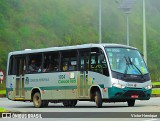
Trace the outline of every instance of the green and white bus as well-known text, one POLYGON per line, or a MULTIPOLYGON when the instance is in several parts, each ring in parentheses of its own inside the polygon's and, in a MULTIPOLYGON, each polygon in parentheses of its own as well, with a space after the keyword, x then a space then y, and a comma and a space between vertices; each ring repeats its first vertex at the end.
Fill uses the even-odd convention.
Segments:
POLYGON ((68 107, 72 107, 76 105, 78 101, 94 101, 98 108, 102 107, 102 103, 107 102, 127 102, 129 106, 135 106, 135 100, 149 100, 151 96, 151 92, 152 88, 150 76, 148 69, 141 55, 137 49, 133 47, 117 44, 83 44, 85 45, 80 45, 61 47, 55 47, 40 49, 33 49, 35 50, 28 49, 20 51, 10 52, 8 56, 7 69, 7 78, 6 85, 7 95, 8 99, 15 101, 33 101, 33 103, 36 108, 43 107, 47 107, 49 103, 63 103, 63 105, 68 107), (34 63, 34 70, 29 67, 34 63))

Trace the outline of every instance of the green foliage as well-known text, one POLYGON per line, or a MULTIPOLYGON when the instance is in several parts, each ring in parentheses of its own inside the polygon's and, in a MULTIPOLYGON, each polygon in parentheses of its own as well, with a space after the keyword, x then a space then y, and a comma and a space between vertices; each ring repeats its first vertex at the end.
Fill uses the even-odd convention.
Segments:
POLYGON ((6 94, 6 90, 0 90, 0 95, 5 94, 6 94))
MULTIPOLYGON (((40 48, 56 46, 74 45, 78 44, 91 43, 98 43, 98 0, 0 0, 0 55, 1 53, 0 62, 0 69, 6 70, 7 56, 8 52, 12 51, 21 50, 28 48, 34 49, 35 48, 40 48)), ((159 0, 146 0, 146 8, 147 30, 147 36, 148 64, 150 72, 151 72, 152 80, 160 80, 160 73, 159 69, 160 65, 159 61, 160 59, 159 53, 160 49, 159 49, 158 45, 160 45, 159 37, 160 25, 157 20, 160 20, 160 14, 159 0)), ((102 42, 107 43, 113 43, 126 44, 126 15, 118 7, 119 5, 113 0, 102 0, 102 42)), ((142 43, 143 45, 142 38, 143 40, 142 32, 143 34, 142 25, 142 1, 137 0, 135 5, 133 6, 131 14, 129 14, 130 38, 130 45, 135 47, 139 49, 142 53, 143 48, 142 43)))

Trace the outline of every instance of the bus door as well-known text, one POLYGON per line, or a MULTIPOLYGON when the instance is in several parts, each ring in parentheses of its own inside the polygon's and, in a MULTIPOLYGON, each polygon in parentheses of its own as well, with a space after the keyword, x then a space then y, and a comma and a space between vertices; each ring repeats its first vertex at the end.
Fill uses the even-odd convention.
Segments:
POLYGON ((87 49, 86 51, 82 50, 84 51, 79 51, 79 55, 80 59, 79 61, 80 75, 80 79, 79 82, 80 80, 78 87, 79 97, 88 97, 88 77, 89 63, 89 52, 87 49))
POLYGON ((15 84, 16 82, 15 86, 16 84, 15 89, 15 99, 20 100, 20 99, 24 99, 25 94, 24 93, 24 78, 25 72, 26 62, 26 58, 24 57, 15 57, 15 68, 16 76, 16 80, 15 84))

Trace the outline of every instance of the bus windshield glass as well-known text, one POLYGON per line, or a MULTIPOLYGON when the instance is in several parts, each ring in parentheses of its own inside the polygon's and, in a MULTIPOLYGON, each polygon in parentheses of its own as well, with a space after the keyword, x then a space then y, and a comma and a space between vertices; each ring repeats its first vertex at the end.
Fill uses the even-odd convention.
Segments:
POLYGON ((113 71, 125 74, 126 74, 143 75, 148 73, 148 70, 143 59, 141 55, 138 51, 139 50, 134 49, 120 48, 105 48, 109 61, 112 72, 113 71))

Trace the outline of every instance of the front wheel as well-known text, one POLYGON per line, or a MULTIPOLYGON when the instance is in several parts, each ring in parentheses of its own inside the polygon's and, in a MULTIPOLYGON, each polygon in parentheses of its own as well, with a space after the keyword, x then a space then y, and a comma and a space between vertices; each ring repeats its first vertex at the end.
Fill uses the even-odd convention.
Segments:
POLYGON ((100 92, 101 91, 96 91, 95 96, 96 107, 99 108, 103 107, 102 106, 102 98, 100 92))
POLYGON ((33 103, 36 108, 38 108, 42 107, 43 103, 41 99, 41 96, 39 92, 36 92, 33 96, 33 103))
POLYGON ((135 104, 135 100, 127 100, 128 105, 129 107, 133 107, 135 104))

